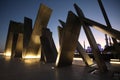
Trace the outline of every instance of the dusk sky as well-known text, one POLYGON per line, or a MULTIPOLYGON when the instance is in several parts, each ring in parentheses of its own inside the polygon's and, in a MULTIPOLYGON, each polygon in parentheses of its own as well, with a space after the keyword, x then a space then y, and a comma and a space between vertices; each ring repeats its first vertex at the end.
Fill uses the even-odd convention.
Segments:
MULTIPOLYGON (((86 17, 103 24, 106 25, 101 11, 99 6, 97 0, 0 0, 0 51, 3 51, 5 46, 7 35, 7 33, 9 25, 10 20, 13 20, 17 22, 22 22, 23 24, 24 18, 25 16, 32 19, 33 21, 33 27, 37 14, 40 4, 42 3, 44 4, 53 10, 52 14, 51 16, 47 27, 53 32, 53 38, 55 42, 57 49, 59 46, 58 41, 58 37, 57 26, 61 24, 58 21, 58 19, 60 19, 64 21, 66 21, 67 15, 69 10, 73 11, 76 14, 75 10, 73 6, 74 2, 75 3, 81 8, 84 13, 86 17)), ((102 0, 102 2, 104 6, 111 24, 113 28, 119 30, 120 32, 120 0, 102 0)), ((92 28, 91 28, 97 42, 98 43, 100 43, 104 48, 105 43, 105 39, 104 34, 92 28)), ((79 40, 82 45, 83 45, 83 41, 87 42, 86 43, 86 48, 89 45, 87 41, 87 39, 83 29, 82 29, 80 33, 79 40)))

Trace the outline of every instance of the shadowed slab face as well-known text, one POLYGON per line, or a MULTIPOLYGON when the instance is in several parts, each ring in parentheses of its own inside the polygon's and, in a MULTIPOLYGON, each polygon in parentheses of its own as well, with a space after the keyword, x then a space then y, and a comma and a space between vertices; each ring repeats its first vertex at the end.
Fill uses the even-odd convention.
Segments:
POLYGON ((17 44, 18 35, 19 33, 23 33, 23 24, 21 23, 16 22, 12 21, 10 21, 8 32, 6 41, 5 50, 5 55, 8 56, 12 56, 13 57, 15 53, 16 44, 17 44))
POLYGON ((63 28, 59 26, 58 27, 58 31, 59 43, 60 47, 61 45, 62 38, 60 37, 62 37, 63 29, 63 28))
POLYGON ((23 48, 26 48, 28 45, 32 32, 32 20, 26 17, 24 17, 24 34, 23 38, 24 36, 23 41, 23 48))
MULTIPOLYGON (((42 50, 41 56, 42 55, 44 59, 43 60, 48 63, 53 63, 51 62, 55 63, 57 55, 57 51, 52 38, 52 32, 48 29, 43 29, 42 34, 41 38, 40 36, 41 44, 41 49, 42 47, 41 51, 42 50)), ((42 60, 42 59, 41 58, 41 60, 42 60)))
POLYGON ((21 59, 22 55, 23 45, 23 34, 19 33, 18 36, 17 42, 16 46, 15 53, 14 57, 20 57, 21 59))
MULTIPOLYGON (((15 57, 22 58, 22 53, 24 48, 25 49, 27 47, 32 31, 32 20, 26 17, 24 17, 24 23, 23 28, 21 33, 17 34, 17 39, 15 39, 14 44, 16 44, 15 48, 13 48, 14 50, 12 57, 15 57)), ((18 30, 20 30, 19 28, 18 30)), ((17 26, 16 27, 17 29, 17 26)), ((21 27, 22 27, 22 26, 21 25, 21 27)))
POLYGON ((24 52, 24 57, 23 55, 24 58, 28 56, 26 55, 30 56, 28 55, 33 55, 34 57, 40 55, 40 52, 38 55, 38 53, 40 46, 41 42, 40 41, 40 37, 42 34, 42 28, 46 28, 51 14, 52 12, 52 10, 46 6, 42 4, 41 4, 39 9, 38 12, 34 26, 32 34, 30 40, 28 44, 28 46, 25 51, 27 52, 24 52))
POLYGON ((76 48, 79 34, 80 30, 80 23, 77 17, 78 16, 76 16, 70 11, 69 10, 68 15, 65 27, 63 31, 62 39, 60 48, 60 52, 58 54, 56 62, 56 66, 59 67, 71 65, 73 60, 74 54, 74 52, 76 48))

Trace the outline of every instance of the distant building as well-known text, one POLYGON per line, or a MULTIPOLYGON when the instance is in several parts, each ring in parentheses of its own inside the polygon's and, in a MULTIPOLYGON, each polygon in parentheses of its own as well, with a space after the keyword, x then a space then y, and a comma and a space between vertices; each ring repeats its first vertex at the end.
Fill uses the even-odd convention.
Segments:
MULTIPOLYGON (((86 50, 87 53, 92 53, 92 49, 89 45, 86 50)), ((103 50, 103 49, 100 44, 97 44, 100 51, 101 53, 103 50)))
POLYGON ((87 53, 92 53, 92 49, 89 45, 86 50, 87 53))
POLYGON ((100 44, 97 44, 100 51, 101 51, 102 53, 103 49, 100 44))

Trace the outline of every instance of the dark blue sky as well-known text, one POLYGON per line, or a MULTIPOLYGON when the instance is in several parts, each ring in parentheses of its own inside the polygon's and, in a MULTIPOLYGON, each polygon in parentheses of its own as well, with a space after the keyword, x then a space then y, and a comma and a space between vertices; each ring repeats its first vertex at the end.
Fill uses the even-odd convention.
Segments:
MULTIPOLYGON (((60 25, 58 21, 58 19, 60 19, 64 21, 66 21, 66 18, 69 10, 75 12, 73 5, 76 2, 83 11, 86 17, 101 23, 104 24, 105 24, 105 22, 99 7, 97 0, 0 0, 0 52, 2 49, 2 51, 4 50, 7 34, 8 29, 9 25, 9 21, 12 20, 19 22, 23 22, 25 16, 31 18, 33 21, 33 26, 35 21, 38 10, 40 3, 42 3, 46 5, 52 9, 54 9, 53 10, 48 26, 53 33, 53 37, 56 45, 58 48, 58 39, 57 26, 60 25)), ((112 26, 116 29, 120 31, 120 26, 119 28, 120 22, 120 0, 102 0, 103 3, 106 11, 107 13, 112 26)), ((102 46, 103 46, 105 42, 104 39, 104 34, 100 32, 93 29, 92 30, 98 43, 102 44, 102 46)), ((84 40, 86 41, 86 45, 88 45, 88 43, 85 35, 83 29, 80 34, 80 36, 79 40, 81 43, 82 45, 84 40)))

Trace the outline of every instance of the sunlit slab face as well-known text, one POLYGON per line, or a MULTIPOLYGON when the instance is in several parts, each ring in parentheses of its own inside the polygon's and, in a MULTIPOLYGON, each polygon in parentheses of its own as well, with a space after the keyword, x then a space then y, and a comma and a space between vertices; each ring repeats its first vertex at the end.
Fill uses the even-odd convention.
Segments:
POLYGON ((79 34, 80 30, 80 22, 79 24, 78 19, 76 15, 73 14, 75 13, 69 12, 68 11, 68 16, 66 21, 66 25, 63 31, 62 38, 62 40, 60 44, 61 44, 60 47, 60 52, 58 54, 56 62, 56 66, 59 67, 72 65, 73 58, 74 56, 74 52, 76 48, 79 34))
POLYGON ((40 58, 40 50, 39 52, 40 46, 40 36, 38 35, 32 35, 31 37, 31 41, 29 43, 28 48, 24 49, 23 54, 23 56, 21 57, 26 58, 40 58))
POLYGON ((27 46, 26 51, 23 55, 25 55, 24 58, 40 58, 40 56, 37 56, 41 54, 38 54, 40 46, 41 46, 40 39, 40 38, 42 34, 42 30, 43 28, 47 28, 47 25, 52 12, 52 10, 46 6, 42 4, 41 3, 39 10, 38 9, 38 14, 36 18, 33 30, 31 36, 30 40, 28 44, 28 48, 27 46))
POLYGON ((36 54, 31 51, 28 52, 28 54, 25 54, 26 52, 24 49, 22 57, 24 59, 40 59, 41 57, 41 49, 40 47, 37 54, 36 54))
POLYGON ((38 35, 32 35, 32 42, 37 45, 40 44, 40 36, 38 35))

